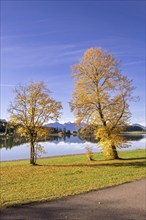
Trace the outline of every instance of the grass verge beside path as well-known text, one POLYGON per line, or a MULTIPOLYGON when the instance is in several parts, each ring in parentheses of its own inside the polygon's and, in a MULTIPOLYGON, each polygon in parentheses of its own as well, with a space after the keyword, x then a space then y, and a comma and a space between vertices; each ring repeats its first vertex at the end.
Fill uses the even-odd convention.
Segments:
POLYGON ((18 204, 22 204, 35 201, 41 201, 58 198, 65 196, 77 194, 110 186, 121 184, 127 182, 137 180, 146 177, 146 155, 145 150, 135 150, 129 151, 120 152, 119 156, 123 158, 123 160, 108 161, 103 158, 102 154, 96 154, 94 157, 95 161, 87 161, 86 156, 84 155, 68 156, 52 158, 41 159, 37 161, 38 166, 31 166, 27 160, 21 161, 5 162, 1 162, 1 185, 0 189, 1 201, 0 205, 3 207, 18 204))

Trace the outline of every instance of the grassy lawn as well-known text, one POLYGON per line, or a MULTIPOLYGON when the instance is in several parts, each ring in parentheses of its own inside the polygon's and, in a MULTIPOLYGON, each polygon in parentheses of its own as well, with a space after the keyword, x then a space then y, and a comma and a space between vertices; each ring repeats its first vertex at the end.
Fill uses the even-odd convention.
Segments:
POLYGON ((95 161, 87 161, 86 156, 84 155, 68 156, 52 158, 40 159, 37 161, 39 166, 31 166, 27 160, 22 161, 6 162, 1 162, 1 185, 0 189, 1 201, 1 207, 7 206, 15 204, 21 204, 34 201, 43 201, 48 199, 52 199, 59 198, 65 196, 71 195, 98 189, 105 187, 119 184, 140 179, 146 177, 146 166, 145 168, 146 160, 146 155, 145 150, 136 150, 132 151, 128 151, 120 152, 119 156, 125 160, 117 160, 113 161, 104 159, 101 153, 94 156, 95 161))

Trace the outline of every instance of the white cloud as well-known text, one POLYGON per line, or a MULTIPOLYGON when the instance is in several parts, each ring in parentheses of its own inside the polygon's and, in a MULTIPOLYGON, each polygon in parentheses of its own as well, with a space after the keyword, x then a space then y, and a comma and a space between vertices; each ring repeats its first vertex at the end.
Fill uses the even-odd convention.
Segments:
POLYGON ((15 68, 30 67, 47 66, 59 64, 61 63, 72 62, 79 59, 84 51, 82 49, 78 49, 75 45, 69 44, 61 44, 59 45, 53 45, 41 46, 35 47, 37 46, 31 47, 25 46, 7 47, 3 47, 1 50, 1 61, 2 67, 9 66, 12 68, 15 67, 15 68))
POLYGON ((7 84, 0 84, 0 87, 15 87, 17 85, 7 84))
POLYGON ((123 63, 123 66, 135 65, 140 64, 145 64, 145 61, 144 60, 141 60, 137 61, 130 62, 126 63, 123 63))

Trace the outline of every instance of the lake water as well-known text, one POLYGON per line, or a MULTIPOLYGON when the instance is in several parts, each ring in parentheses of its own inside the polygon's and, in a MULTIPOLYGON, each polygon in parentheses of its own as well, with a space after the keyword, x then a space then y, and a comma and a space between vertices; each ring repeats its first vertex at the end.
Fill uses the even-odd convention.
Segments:
MULTIPOLYGON (((43 157, 54 156, 63 155, 78 154, 82 154, 86 153, 86 147, 89 146, 91 147, 93 152, 100 152, 101 150, 97 147, 97 143, 93 143, 83 140, 80 139, 76 136, 69 136, 71 137, 67 137, 64 141, 61 137, 57 140, 43 142, 39 142, 44 146, 45 153, 40 156, 43 157)), ((29 144, 26 143, 15 146, 8 145, 9 142, 5 140, 1 140, 0 145, 1 149, 0 150, 1 161, 16 160, 25 159, 29 159, 30 155, 30 149, 29 144)), ((130 146, 127 148, 119 149, 122 150, 143 149, 146 147, 146 135, 137 135, 135 136, 127 136, 128 141, 129 139, 130 146)))

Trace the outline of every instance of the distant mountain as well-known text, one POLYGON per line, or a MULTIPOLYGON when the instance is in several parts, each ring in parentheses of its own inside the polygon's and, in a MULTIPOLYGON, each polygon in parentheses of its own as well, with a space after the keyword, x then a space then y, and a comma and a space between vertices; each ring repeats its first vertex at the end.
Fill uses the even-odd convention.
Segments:
POLYGON ((66 128, 66 130, 74 131, 78 131, 79 128, 81 128, 81 126, 78 127, 74 124, 76 123, 67 122, 63 124, 58 122, 54 122, 56 123, 50 123, 45 125, 48 127, 57 128, 61 129, 66 128))
POLYGON ((137 123, 131 125, 135 127, 140 127, 141 129, 146 130, 146 127, 141 125, 137 123))
MULTIPOLYGON (((66 130, 74 131, 78 131, 82 126, 81 124, 78 128, 75 124, 76 123, 68 122, 64 123, 54 122, 56 123, 50 123, 45 125, 48 127, 49 127, 61 129, 66 128, 66 130)), ((143 126, 137 123, 133 124, 127 127, 127 130, 133 130, 137 131, 146 130, 146 127, 143 126)))

